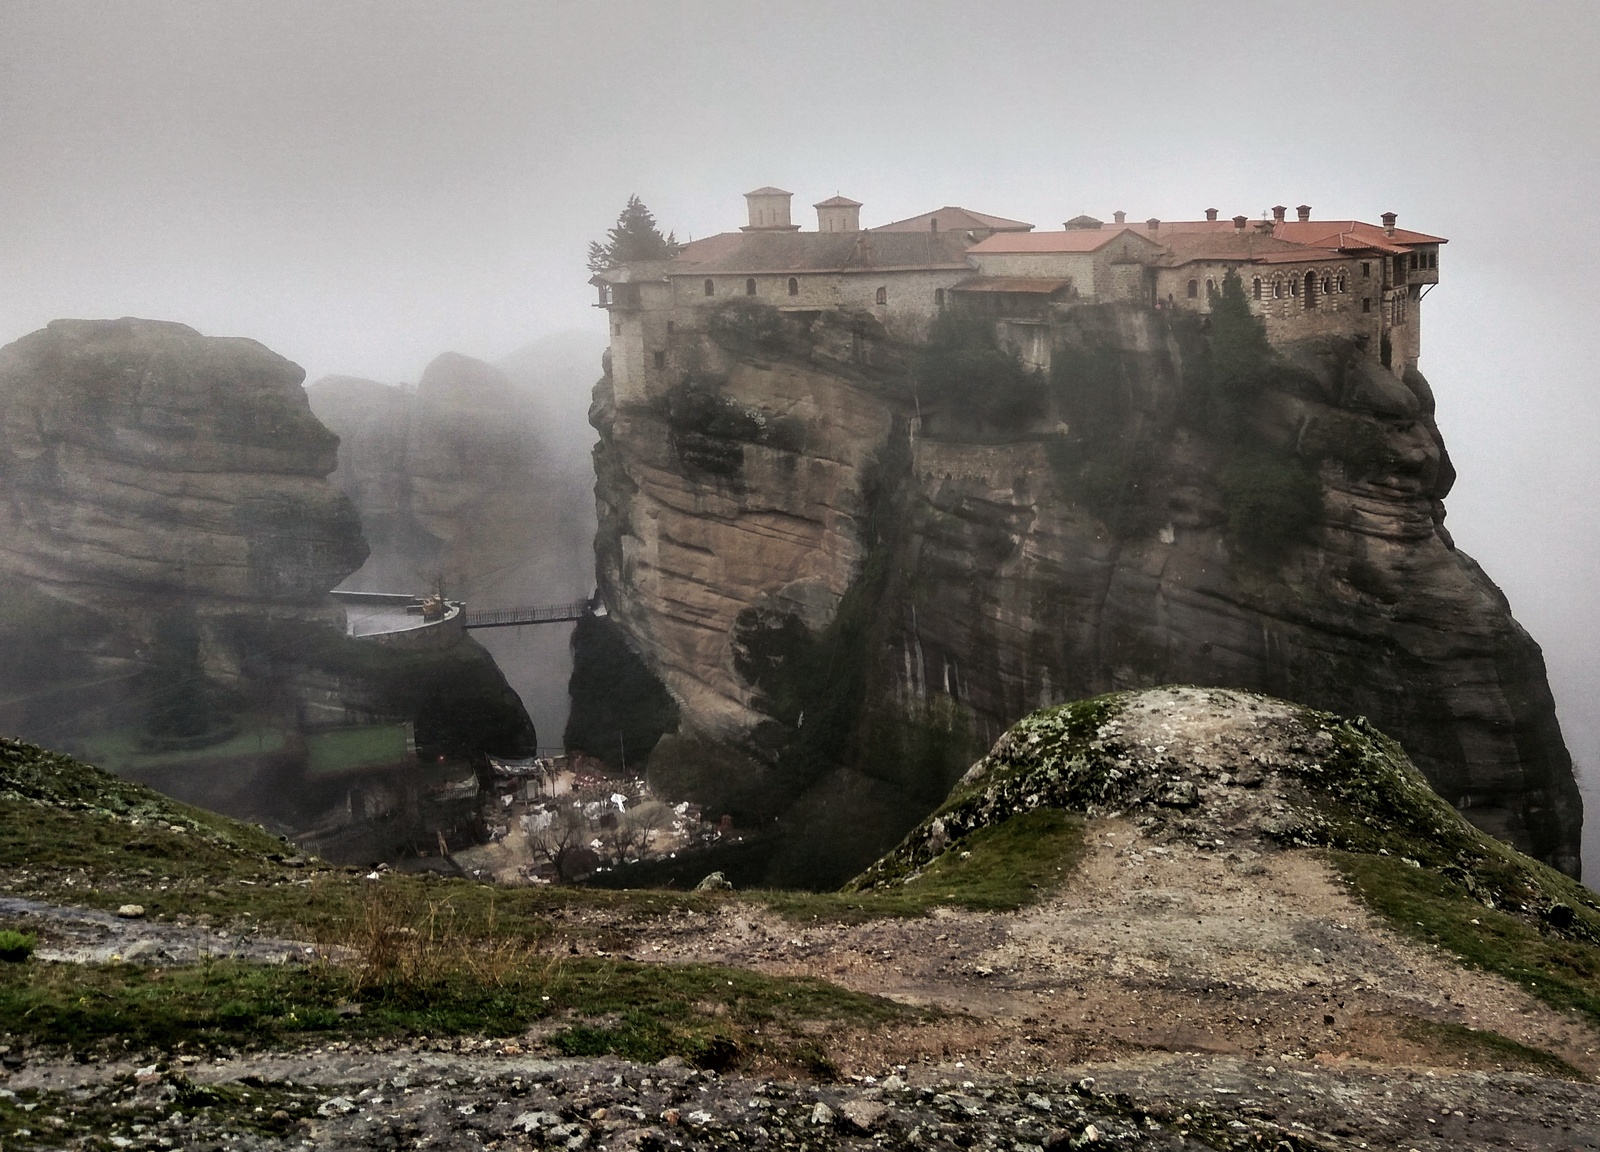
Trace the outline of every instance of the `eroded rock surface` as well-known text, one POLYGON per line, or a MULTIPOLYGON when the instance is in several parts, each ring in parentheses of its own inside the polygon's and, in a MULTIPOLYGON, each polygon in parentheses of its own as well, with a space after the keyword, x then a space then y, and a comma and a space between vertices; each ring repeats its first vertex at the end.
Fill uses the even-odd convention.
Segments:
POLYGON ((515 754, 531 751, 535 737, 527 716, 487 654, 470 640, 405 651, 364 646, 345 636, 343 610, 327 595, 368 557, 357 510, 331 480, 339 439, 314 416, 301 385, 303 369, 250 339, 207 337, 181 324, 127 318, 119 320, 61 320, 0 349, 0 651, 0 731, 53 743, 189 800, 300 832, 329 812, 347 819, 367 807, 393 818, 406 791, 390 787, 368 802, 360 786, 416 765, 415 749, 457 765, 490 749, 515 754))
POLYGON ((1369 719, 1400 740, 1435 787, 1476 824, 1575 875, 1582 809, 1537 645, 1515 621, 1501 592, 1443 530, 1443 501, 1454 475, 1435 425, 1429 384, 1413 371, 1402 382, 1357 346, 1315 342, 1256 366, 1243 386, 1225 379, 1204 331, 1158 312, 1119 306, 1075 309, 1050 321, 1054 361, 1045 391, 1006 417, 1003 405, 934 398, 919 375, 918 350, 893 343, 868 315, 799 313, 763 324, 714 311, 702 331, 681 322, 669 362, 644 395, 617 397, 608 376, 595 389, 599 569, 607 604, 682 707, 682 737, 739 751, 746 767, 720 765, 719 779, 768 774, 767 789, 801 794, 841 766, 871 791, 884 819, 858 865, 932 806, 958 771, 953 759, 920 754, 930 729, 975 754, 1033 708, 1107 691, 1178 682, 1246 688, 1369 719), (831 740, 805 732, 821 716, 848 730, 831 740))

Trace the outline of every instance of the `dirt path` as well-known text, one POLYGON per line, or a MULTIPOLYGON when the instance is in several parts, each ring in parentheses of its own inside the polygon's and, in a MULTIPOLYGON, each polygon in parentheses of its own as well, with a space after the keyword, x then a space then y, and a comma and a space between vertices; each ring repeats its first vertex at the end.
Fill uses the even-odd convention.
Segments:
POLYGON ((938 909, 931 917, 852 925, 793 922, 753 905, 731 902, 717 914, 679 914, 642 928, 625 954, 638 960, 717 961, 772 973, 824 977, 854 989, 970 1013, 969 1021, 899 1035, 894 1050, 902 1062, 961 1060, 967 1067, 1021 1074, 1046 1070, 1066 1060, 1102 1059, 1143 1050, 1239 1055, 1291 1063, 1311 1061, 1492 1069, 1517 1063, 1492 1046, 1475 1043, 1467 1029, 1487 1030, 1558 1057, 1592 1077, 1600 1068, 1600 1032, 1574 1015, 1557 1012, 1501 978, 1464 968, 1436 950, 1401 937, 1371 917, 1320 859, 1310 852, 1153 845, 1124 820, 1100 820, 1087 830, 1093 848, 1061 893, 1019 913, 994 915, 938 909))
POLYGON ((188 964, 207 958, 233 958, 265 963, 284 963, 308 958, 315 950, 308 944, 262 936, 256 930, 227 932, 204 927, 126 917, 97 910, 12 897, 0 897, 0 920, 38 936, 40 943, 35 954, 39 960, 67 963, 105 963, 119 961, 152 964, 188 964))

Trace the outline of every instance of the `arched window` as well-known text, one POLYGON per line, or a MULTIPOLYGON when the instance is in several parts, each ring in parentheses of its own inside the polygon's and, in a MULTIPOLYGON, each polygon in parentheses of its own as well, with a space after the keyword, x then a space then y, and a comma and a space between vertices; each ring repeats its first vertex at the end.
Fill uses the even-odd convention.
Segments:
POLYGON ((1288 282, 1289 292, 1291 298, 1297 298, 1299 293, 1299 278, 1296 276, 1290 278, 1288 282))
POLYGON ((792 297, 799 295, 799 284, 798 279, 791 276, 788 280, 788 295, 792 297))
POLYGON ((1192 299, 1198 297, 1198 280, 1190 279, 1187 284, 1187 296, 1192 299))
POLYGON ((704 280, 703 290, 705 296, 710 297, 715 295, 714 279, 708 278, 704 280))
POLYGON ((887 302, 887 291, 886 287, 880 287, 876 289, 875 298, 875 304, 884 306, 887 302))
POLYGON ((1332 282, 1331 277, 1325 274, 1322 279, 1322 292, 1325 296, 1332 293, 1332 282))
POLYGON ((1216 295, 1216 286, 1215 281, 1211 278, 1207 278, 1206 283, 1206 289, 1207 297, 1209 298, 1216 295))
POLYGON ((1253 278, 1253 298, 1258 301, 1263 298, 1263 284, 1260 277, 1253 278))
POLYGON ((937 288, 934 294, 934 300, 936 308, 943 308, 945 303, 945 292, 943 288, 937 288))
POLYGON ((1273 281, 1273 298, 1281 298, 1283 294, 1283 282, 1280 276, 1273 281))
POLYGON ((1308 310, 1316 307, 1317 276, 1316 272, 1307 272, 1305 278, 1303 306, 1308 310))
POLYGON ((747 278, 745 286, 745 292, 747 296, 755 296, 757 293, 756 280, 753 278, 747 278))

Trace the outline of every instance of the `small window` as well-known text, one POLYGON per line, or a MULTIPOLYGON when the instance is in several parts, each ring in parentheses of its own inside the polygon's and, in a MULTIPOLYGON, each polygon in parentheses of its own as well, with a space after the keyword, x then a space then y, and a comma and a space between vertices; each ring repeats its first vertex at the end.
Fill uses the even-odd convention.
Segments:
POLYGON ((794 277, 789 277, 787 287, 788 295, 794 297, 799 295, 799 283, 798 279, 794 277))
POLYGON ((880 287, 876 290, 875 297, 875 304, 884 306, 887 302, 887 292, 886 287, 880 287))
POLYGON ((1283 283, 1281 278, 1275 278, 1273 285, 1273 290, 1272 294, 1275 299, 1283 297, 1283 283))
POLYGON ((945 303, 945 292, 943 288, 937 288, 934 294, 934 300, 936 308, 943 308, 945 303))
POLYGON ((1322 291, 1323 295, 1328 295, 1332 293, 1333 286, 1331 277, 1324 275, 1322 279, 1322 291))
POLYGON ((1190 279, 1187 284, 1187 296, 1192 299, 1198 297, 1198 280, 1190 279))
POLYGON ((1253 279, 1253 298, 1258 301, 1263 298, 1263 284, 1261 278, 1257 277, 1253 279))
POLYGON ((1409 267, 1414 270, 1419 267, 1418 253, 1411 253, 1409 260, 1409 267))
POLYGON ((703 290, 705 296, 710 297, 715 296, 715 287, 713 279, 708 278, 704 280, 703 290))
POLYGON ((669 334, 673 333, 674 329, 674 322, 669 319, 666 323, 666 330, 669 334))
POLYGON ((1371 301, 1370 297, 1364 297, 1362 301, 1362 313, 1371 313, 1371 301))
POLYGON ((655 351, 653 356, 654 362, 655 369, 664 369, 666 362, 666 353, 663 351, 655 351))
POLYGON ((1289 292, 1290 296, 1297 298, 1299 289, 1299 280, 1297 276, 1291 278, 1288 282, 1289 292))
POLYGON ((1207 278, 1206 283, 1206 289, 1207 297, 1209 298, 1216 295, 1216 287, 1215 282, 1212 278, 1207 278))
POLYGON ((1371 270, 1371 266, 1370 262, 1363 262, 1361 265, 1361 276, 1364 278, 1370 278, 1371 270))
POLYGON ((1437 253, 1430 253, 1428 256, 1428 267, 1431 269, 1437 269, 1437 253))
POLYGON ((754 278, 747 278, 745 286, 745 294, 748 296, 755 296, 757 292, 756 282, 754 278))
POLYGON ((1337 278, 1336 284, 1338 292, 1343 293, 1347 292, 1347 281, 1346 274, 1341 271, 1337 278))

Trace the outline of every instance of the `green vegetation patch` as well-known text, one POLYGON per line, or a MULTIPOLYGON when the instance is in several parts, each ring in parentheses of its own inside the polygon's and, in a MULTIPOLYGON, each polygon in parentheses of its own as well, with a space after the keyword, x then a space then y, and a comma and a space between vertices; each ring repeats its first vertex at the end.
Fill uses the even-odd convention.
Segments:
POLYGON ((927 342, 916 354, 914 368, 921 403, 950 409, 958 421, 974 419, 989 428, 1012 432, 1044 416, 1049 404, 1049 388, 1046 376, 1025 366, 1017 354, 999 346, 992 320, 952 310, 941 312, 932 325, 927 342))
POLYGON ((1588 1077, 1580 1070, 1555 1054, 1525 1045, 1492 1030, 1481 1030, 1453 1022, 1413 1018, 1403 1022, 1400 1030, 1403 1035, 1436 1051, 1459 1054, 1465 1063, 1475 1066, 1488 1065, 1577 1081, 1587 1081, 1588 1077))
POLYGON ((892 852, 852 881, 849 887, 857 892, 903 886, 926 874, 927 867, 945 853, 967 851, 963 841, 972 834, 1042 808, 1088 811, 1120 793, 1121 775, 1108 759, 1096 755, 1099 730, 1121 706, 1116 696, 1102 696, 1036 712, 1013 726, 978 767, 958 784, 944 804, 892 852))
POLYGON ((313 778, 339 775, 389 764, 411 762, 415 757, 409 746, 409 732, 403 723, 339 728, 316 733, 307 738, 308 774, 313 778))
POLYGON ((1013 911, 1052 893, 1075 871, 1085 849, 1082 821, 1058 809, 1040 808, 994 826, 981 828, 898 884, 870 886, 858 878, 841 893, 759 892, 748 894, 789 919, 856 923, 885 918, 921 916, 940 906, 990 912, 1013 911))
POLYGON ((199 1048, 278 1046, 316 1036, 350 1039, 453 1035, 512 1036, 545 1023, 552 1047, 571 1054, 615 1054, 649 1061, 676 1054, 708 1066, 727 1066, 750 1057, 787 1062, 791 1047, 801 1065, 814 1058, 813 1025, 873 1026, 921 1019, 927 1014, 816 980, 773 977, 711 965, 651 965, 587 958, 559 959, 521 951, 491 971, 453 958, 438 969, 380 974, 360 964, 263 965, 226 961, 167 970, 134 966, 8 965, 0 968, 0 1031, 45 1046, 83 1052, 115 1046, 141 1051, 199 1048))
MULTIPOLYGON (((125 826, 155 825, 148 834, 182 836, 186 845, 202 844, 223 853, 257 855, 281 851, 281 843, 258 827, 173 801, 146 787, 123 780, 74 759, 19 741, 0 737, 0 807, 10 809, 0 829, 0 867, 24 865, 43 859, 84 856, 88 846, 73 843, 65 828, 42 829, 41 824, 75 813, 112 819, 125 826)), ((67 820, 75 828, 81 821, 67 820)))
MULTIPOLYGON (((1334 851, 1328 857, 1355 893, 1399 932, 1447 952, 1472 966, 1500 975, 1557 1008, 1576 1010, 1600 1024, 1600 951, 1594 944, 1553 928, 1546 918, 1520 910, 1508 911, 1488 908, 1466 888, 1460 872, 1415 866, 1397 857, 1334 851)), ((1595 909, 1590 905, 1575 914, 1586 927, 1593 926, 1595 909)), ((1525 861, 1533 872, 1544 866, 1525 861)))
POLYGON ((1248 553, 1258 557, 1273 557, 1308 539, 1323 516, 1323 495, 1321 482, 1302 459, 1290 454, 1240 448, 1219 469, 1218 482, 1227 516, 1228 535, 1248 553))
POLYGON ((37 945, 37 936, 9 929, 0 930, 0 962, 9 963, 20 963, 26 961, 33 953, 37 945))

